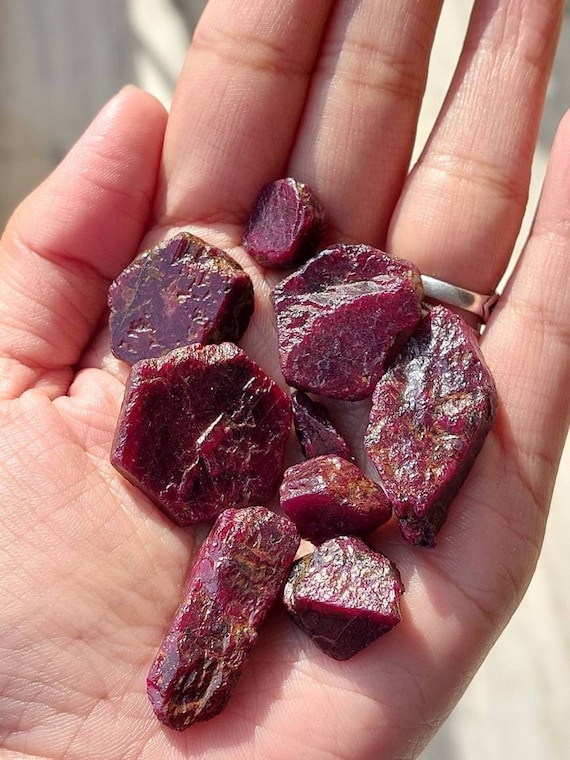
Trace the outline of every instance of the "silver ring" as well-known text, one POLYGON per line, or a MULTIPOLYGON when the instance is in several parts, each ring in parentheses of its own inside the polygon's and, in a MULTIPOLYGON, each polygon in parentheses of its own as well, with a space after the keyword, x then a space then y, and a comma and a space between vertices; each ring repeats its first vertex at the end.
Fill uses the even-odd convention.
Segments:
POLYGON ((423 283, 425 296, 429 298, 444 304, 448 304, 462 309, 476 315, 482 323, 486 323, 490 316, 492 310, 500 297, 497 293, 485 294, 480 294, 451 284, 423 274, 421 277, 423 283))

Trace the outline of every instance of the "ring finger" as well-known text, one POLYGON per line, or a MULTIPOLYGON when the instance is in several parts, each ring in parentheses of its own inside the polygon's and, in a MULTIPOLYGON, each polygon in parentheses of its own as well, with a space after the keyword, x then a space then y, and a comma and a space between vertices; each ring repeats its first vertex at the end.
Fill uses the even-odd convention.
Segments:
POLYGON ((560 23, 564 4, 559 0, 476 0, 462 53, 444 105, 423 153, 407 181, 390 225, 388 248, 394 255, 415 261, 424 273, 479 292, 493 291, 506 268, 514 246, 526 205, 532 158, 555 47, 556 28, 560 23))
POLYGON ((306 182, 315 190, 326 208, 331 239, 384 245, 388 224, 408 169, 422 97, 425 87, 429 58, 442 0, 429 0, 419 3, 414 0, 344 0, 336 5, 323 40, 288 169, 289 174, 306 182))

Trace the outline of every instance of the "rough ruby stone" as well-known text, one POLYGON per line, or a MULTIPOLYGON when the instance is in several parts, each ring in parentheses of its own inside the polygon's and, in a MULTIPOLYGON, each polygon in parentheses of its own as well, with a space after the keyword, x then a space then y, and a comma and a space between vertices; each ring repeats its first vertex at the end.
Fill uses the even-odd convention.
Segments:
POLYGON ((187 582, 184 599, 177 611, 148 675, 147 693, 158 719, 175 730, 183 730, 193 723, 212 718, 224 708, 258 637, 259 629, 275 600, 281 591, 299 544, 299 537, 292 523, 262 507, 251 507, 238 510, 228 509, 219 516, 211 532, 202 545, 187 582))
POLYGON ((284 589, 284 603, 293 620, 323 652, 337 660, 347 660, 400 622, 399 600, 404 590, 398 569, 387 557, 373 550, 360 539, 353 537, 339 537, 325 542, 312 553, 301 558, 294 564, 284 589))
POLYGON ((244 352, 232 343, 206 346, 192 345, 175 350, 158 359, 143 360, 132 367, 128 382, 112 449, 111 462, 122 474, 151 498, 177 524, 186 525, 209 518, 229 507, 241 507, 265 501, 276 493, 283 471, 284 453, 292 422, 290 399, 244 352))
POLYGON ((294 266, 306 260, 315 253, 324 228, 324 214, 321 206, 313 191, 306 185, 291 178, 284 178, 271 183, 264 187, 246 223, 243 239, 243 244, 247 251, 263 266, 274 268, 281 268, 294 266))
POLYGON ((383 252, 365 245, 336 245, 320 253, 274 288, 274 302, 278 332, 280 365, 287 382, 292 386, 333 398, 352 400, 363 398, 371 394, 375 385, 403 338, 408 336, 421 317, 422 284, 419 272, 411 263, 393 259, 383 252))
POLYGON ((334 454, 349 460, 352 458, 348 445, 333 423, 326 407, 322 404, 313 400, 302 391, 295 390, 292 394, 292 405, 294 426, 304 457, 311 458, 327 454, 334 454))
POLYGON ((281 508, 297 526, 302 537, 318 542, 340 535, 351 534, 366 536, 390 519, 392 512, 391 506, 381 487, 365 476, 355 464, 335 455, 324 455, 304 461, 286 469, 280 489, 281 508))
POLYGON ((402 533, 410 543, 428 546, 435 545, 435 535, 445 521, 450 504, 466 477, 493 423, 497 406, 497 395, 494 382, 481 354, 475 334, 462 319, 442 306, 436 306, 427 314, 401 353, 378 384, 374 394, 369 424, 365 438, 365 446, 379 474, 380 479, 397 515, 402 533))
POLYGON ((252 283, 246 272, 228 255, 187 232, 183 232, 149 250, 142 252, 118 277, 111 286, 109 292, 111 348, 115 356, 131 364, 145 358, 155 358, 174 348, 193 343, 219 343, 225 341, 237 342, 245 331, 254 308, 254 295, 252 283))

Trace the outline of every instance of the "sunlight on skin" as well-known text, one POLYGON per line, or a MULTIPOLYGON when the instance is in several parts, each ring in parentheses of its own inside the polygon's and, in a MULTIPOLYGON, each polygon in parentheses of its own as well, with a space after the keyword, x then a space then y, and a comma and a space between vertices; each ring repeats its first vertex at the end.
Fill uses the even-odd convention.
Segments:
MULTIPOLYGON (((375 535, 375 544, 399 565, 406 588, 399 628, 342 665, 322 654, 276 609, 225 713, 180 735, 163 728, 151 713, 144 690, 145 676, 180 596, 195 547, 205 530, 178 529, 112 470, 108 458, 127 368, 109 355, 104 313, 108 284, 140 249, 183 227, 232 252, 254 276, 257 310, 241 345, 280 382, 269 296, 272 282, 238 247, 246 210, 264 182, 289 172, 310 183, 332 211, 334 228, 339 231, 342 203, 353 186, 397 209, 391 219, 373 203, 357 203, 345 232, 347 239, 362 230, 366 242, 390 241, 392 252, 421 261, 423 269, 453 280, 487 268, 486 233, 493 242, 491 289, 508 261, 524 205, 523 193, 510 193, 507 202, 481 207, 480 182, 496 187, 494 146, 508 144, 512 160, 501 170, 508 186, 523 187, 528 180, 529 140, 536 132, 563 3, 478 0, 468 42, 447 104, 418 168, 404 184, 418 104, 440 2, 400 1, 401 15, 388 12, 393 2, 287 2, 211 0, 184 68, 165 135, 166 113, 153 99, 131 87, 119 94, 104 110, 62 165, 16 212, 3 237, 0 258, 0 464, 0 497, 3 616, 0 621, 0 744, 8 757, 245 760, 278 760, 302 754, 314 760, 414 757, 446 717, 523 595, 538 555, 557 465, 568 426, 568 336, 570 245, 570 115, 560 127, 532 237, 481 342, 502 399, 497 422, 455 503, 434 551, 410 548, 392 523, 375 535), (357 160, 370 136, 366 123, 381 132, 394 117, 394 94, 407 102, 393 146, 394 166, 384 179, 357 160), (372 100, 367 89, 350 104, 342 82, 363 76, 358 51, 380 61, 372 100), (396 47, 387 62, 366 31, 383 22, 396 47), (459 171, 432 172, 438 155, 467 156, 459 171), (413 92, 401 90, 393 76, 413 68, 418 80, 413 92), (491 47, 503 78, 481 76, 491 47), (345 146, 346 158, 334 166, 326 157, 334 143, 345 146), (525 79, 519 63, 545 61, 525 79), (422 238, 442 245, 415 250, 422 238), (481 125, 473 146, 471 126, 476 119, 481 125), (396 25, 405 17, 406 36, 396 25)), ((352 412, 340 403, 334 409, 344 431, 354 438, 362 428, 365 405, 352 412)))

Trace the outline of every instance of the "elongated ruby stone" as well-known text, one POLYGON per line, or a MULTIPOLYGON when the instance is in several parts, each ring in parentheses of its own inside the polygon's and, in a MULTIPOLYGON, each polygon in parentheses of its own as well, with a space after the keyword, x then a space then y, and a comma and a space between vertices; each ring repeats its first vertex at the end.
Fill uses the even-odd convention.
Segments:
POLYGON ((333 454, 351 460, 352 456, 346 441, 334 425, 326 407, 319 402, 313 401, 308 395, 301 391, 295 390, 292 394, 292 407, 295 430, 304 456, 308 459, 327 454, 333 454))
POLYGON ((382 484, 393 506, 403 535, 412 544, 431 546, 435 545, 435 535, 445 522, 449 506, 463 483, 493 423, 497 407, 497 393, 493 379, 480 351, 475 333, 461 318, 442 306, 435 306, 424 318, 398 357, 378 383, 373 396, 369 424, 365 437, 365 447, 377 470, 382 484))
POLYGON ((220 514, 211 532, 203 543, 186 585, 185 596, 165 636, 147 679, 147 691, 152 707, 160 721, 173 729, 182 730, 195 722, 210 719, 223 710, 257 640, 260 628, 274 602, 281 591, 300 541, 294 525, 288 520, 262 507, 250 507, 239 510, 229 509, 220 514))
POLYGON ((284 453, 292 422, 290 399, 243 351, 231 343, 207 346, 193 345, 175 350, 157 359, 142 360, 131 368, 111 454, 111 462, 125 477, 144 492, 177 524, 186 525, 213 517, 225 508, 246 506, 265 501, 276 493, 283 471, 284 453))

